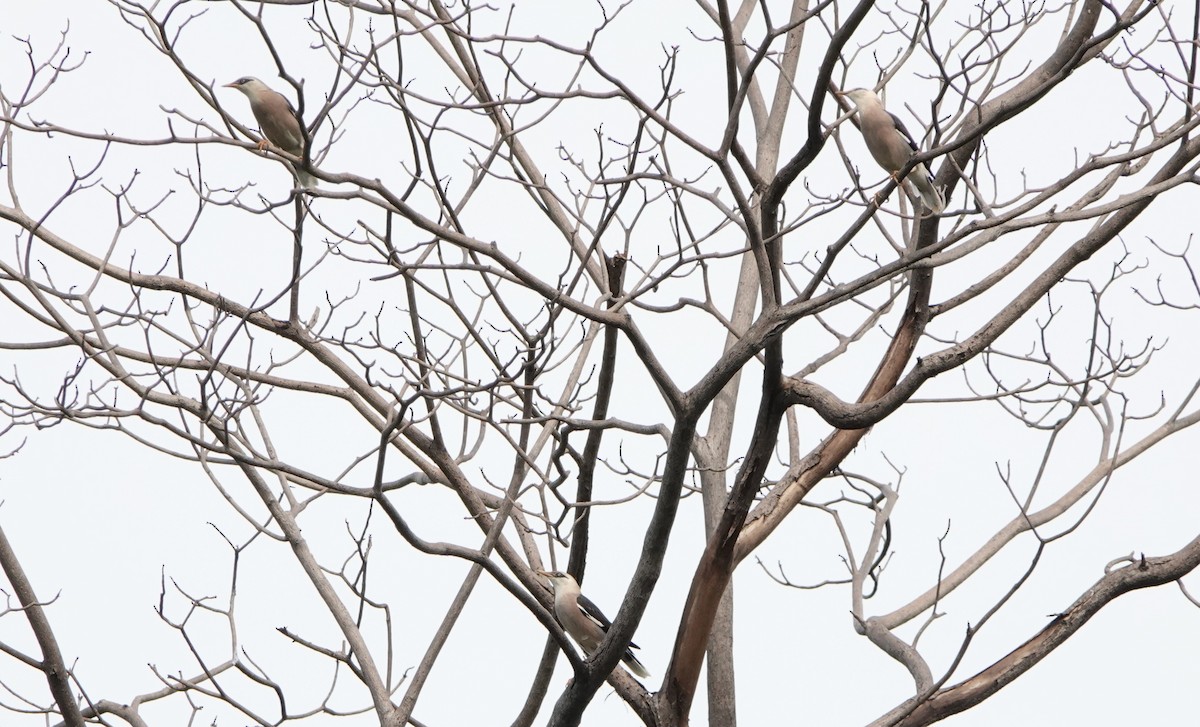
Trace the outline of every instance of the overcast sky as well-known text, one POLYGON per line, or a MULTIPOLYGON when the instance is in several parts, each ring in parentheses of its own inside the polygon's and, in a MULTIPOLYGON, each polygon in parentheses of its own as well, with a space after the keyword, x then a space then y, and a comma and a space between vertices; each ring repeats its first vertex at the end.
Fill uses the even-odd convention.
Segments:
MULTIPOLYGON (((0 437, 0 451, 21 450, 0 463, 0 520, 47 609, 61 647, 90 698, 123 702, 161 687, 149 665, 171 674, 197 672, 185 642, 154 613, 166 582, 168 617, 183 619, 187 606, 170 583, 195 596, 227 601, 233 557, 225 538, 244 543, 250 533, 199 466, 155 452, 121 435, 67 424, 0 437)), ((1019 490, 1036 478, 1046 435, 1021 428, 992 401, 956 406, 933 400, 964 395, 964 373, 954 370, 921 389, 914 403, 875 427, 853 454, 854 471, 900 486, 892 558, 871 615, 896 609, 932 585, 940 564, 939 544, 952 568, 1018 513, 998 473, 1009 467, 1019 490)), ((1052 656, 983 704, 946 725, 1189 724, 1199 720, 1192 695, 1200 675, 1200 612, 1169 585, 1120 597, 1052 656)), ((793 590, 772 581, 751 557, 735 572, 739 713, 742 725, 867 723, 911 695, 908 673, 853 631, 847 589, 793 590)), ((108 3, 79 0, 40 4, 8 0, 0 15, 0 87, 11 97, 28 74, 27 49, 43 58, 66 31, 72 59, 86 57, 83 67, 64 76, 30 115, 75 129, 149 139, 193 134, 172 111, 223 125, 180 76, 108 3)), ((1029 583, 976 637, 952 683, 988 665, 1050 621, 1122 556, 1170 554, 1196 535, 1195 432, 1183 432, 1117 474, 1082 527, 1047 550, 1029 583)), ((544 627, 485 576, 414 713, 429 726, 507 724, 520 708, 546 637, 544 627)), ((1144 373, 1126 386, 1133 414, 1152 414, 1161 395, 1172 408, 1194 383, 1200 340, 1189 312, 1142 306, 1134 290, 1187 292, 1187 277, 1147 240, 1181 251, 1195 228, 1195 187, 1182 187, 1155 203, 1158 213, 1124 232, 1133 270, 1105 300, 1114 335, 1135 351, 1149 339, 1162 347, 1144 373)), ((284 626, 336 646, 340 638, 282 543, 258 543, 240 564, 239 645, 271 675, 295 687, 300 709, 318 704, 332 677, 329 662, 293 645, 275 629, 284 626)), ((1111 93, 1096 76, 1081 72, 1029 119, 989 138, 997 187, 1048 184, 1075 156, 1098 151, 1125 128, 1128 106, 1104 112, 1111 93)), ((711 144, 722 127, 702 117, 726 102, 717 45, 701 42, 714 28, 691 5, 665 20, 646 2, 624 16, 604 57, 654 90, 663 46, 681 46, 682 95, 674 114, 711 144)), ((109 149, 101 175, 109 188, 131 183, 145 203, 166 196, 161 211, 186 226, 196 201, 182 173, 201 166, 209 184, 233 186, 253 178, 265 199, 285 200, 291 183, 283 165, 233 145, 179 144, 109 149)), ((272 220, 225 208, 211 210, 185 252, 193 279, 242 302, 276 294, 288 285, 291 242, 272 220)), ((416 665, 467 568, 411 551, 374 512, 371 523, 378 592, 396 605, 397 672, 416 665)), ((249 24, 221 4, 193 4, 179 12, 205 12, 182 33, 179 49, 201 80, 219 85, 252 74, 294 97, 249 24)), ((658 588, 636 636, 645 666, 661 678, 702 541, 701 502, 685 498, 658 588)), ((365 426, 340 427, 333 411, 281 393, 271 409, 273 431, 299 462, 333 476, 372 444, 365 426)), ((1027 567, 1036 543, 1027 535, 938 607, 943 614, 921 638, 939 677, 965 633, 1027 567)), ((804 584, 845 577, 840 538, 828 515, 802 508, 755 553, 768 569, 804 584)), ((587 591, 614 613, 633 569, 654 502, 596 509, 587 591)), ((13 153, 21 204, 38 214, 65 190, 71 165, 94 165, 102 150, 95 142, 24 134, 13 153)), ((1066 367, 1086 356, 1092 332, 1087 284, 1068 283, 1002 339, 999 347, 1024 354, 1053 309, 1050 346, 1066 367)), ((403 185, 386 111, 365 101, 321 165, 403 185)), ((329 58, 313 45, 302 8, 267 10, 273 40, 294 75, 304 79, 310 114, 332 79, 329 58)), ((452 495, 433 486, 397 492, 397 507, 420 515, 421 536, 477 547, 479 536, 452 495)), ((719 354, 720 336, 695 336, 683 317, 646 321, 677 381, 689 386, 719 354)), ((303 315, 353 291, 364 311, 386 305, 403 290, 393 281, 364 280, 348 260, 332 258, 312 274, 322 293, 305 299, 303 315)), ((102 255, 111 241, 113 199, 98 189, 48 216, 46 227, 102 255)), ((584 148, 599 122, 619 137, 629 119, 604 119, 598 103, 554 117, 557 124, 529 135, 551 172, 567 173, 555 149, 584 148)), ((530 255, 537 227, 498 190, 464 219, 476 234, 530 255)), ((332 565, 347 552, 347 530, 364 527, 365 509, 328 498, 306 513, 305 534, 332 565)), ((1049 460, 1038 504, 1073 486, 1098 458, 1095 431, 1072 430, 1049 460)), ((595 17, 563 17, 558 3, 520 2, 513 16, 513 33, 584 42, 595 17)), ((0 353, 0 374, 48 391, 78 359, 77 351, 0 353)), ((922 129, 936 83, 905 74, 888 87, 888 101, 911 129, 922 129)), ((174 260, 175 250, 146 225, 124 237, 114 258, 148 272, 174 260)), ((1008 239, 941 273, 932 298, 942 301, 1017 250, 1008 239)), ((879 352, 873 348, 816 379, 852 399, 879 352)), ((666 419, 650 385, 618 391, 614 414, 641 421, 666 419)), ((320 200, 317 207, 332 229, 382 224, 382 217, 361 203, 320 200)), ((604 686, 584 719, 587 725, 637 724, 635 716, 604 686)), ((835 193, 849 183, 831 144, 806 181, 835 193)), ((0 660, 0 681, 46 699, 38 674, 6 657, 0 660)), ((840 218, 788 241, 784 256, 796 261, 846 224, 840 218)), ((938 319, 930 334, 947 338, 969 334, 981 319, 978 307, 938 319)), ((4 303, 5 340, 45 340, 49 334, 4 303)), ((12 611, 0 618, 0 641, 36 654, 24 619, 12 611)), ((216 654, 231 640, 218 619, 197 613, 193 625, 216 654)), ((506 485, 510 460, 482 456, 468 472, 506 485)), ((872 183, 884 176, 868 161, 858 133, 846 126, 841 137, 872 183)), ((217 99, 237 120, 256 129, 244 96, 218 88, 217 99)), ((1077 271, 1100 280, 1123 253, 1113 246, 1077 271)), ((640 467, 653 466, 654 442, 630 436, 625 454, 640 467)), ((874 61, 865 52, 855 62, 846 86, 874 84, 874 61)), ((597 499, 629 495, 627 478, 605 471, 597 499)), ((814 415, 800 415, 804 451, 828 430, 814 415)), ((571 670, 562 658, 541 717, 543 724, 571 670)), ((832 478, 809 497, 818 503, 848 492, 846 483, 832 478)), ((180 706, 147 709, 152 724, 180 724, 180 706)), ((1056 40, 1061 19, 1047 23, 1024 53, 1056 40)), ((434 95, 447 80, 411 71, 414 84, 434 95)), ((639 229, 640 261, 665 241, 639 229)), ((0 724, 24 727, 44 720, 6 711, 0 724)), ((542 82, 552 89, 567 70, 546 62, 542 82)), ((718 285, 732 286, 736 268, 713 265, 718 285)), ((863 248, 863 267, 887 246, 873 237, 863 248)), ((870 521, 848 514, 851 535, 864 538, 870 521)), ((752 417, 758 387, 747 383, 743 416, 752 417)), ((990 391, 981 366, 971 366, 966 377, 990 391)), ((1131 422, 1130 441, 1159 422, 1131 422)), ((508 13, 506 5, 488 16, 497 30, 508 13)), ((366 467, 349 477, 359 487, 371 480, 366 467)), ((4 222, 8 248, 24 238, 4 222)), ((692 724, 707 724, 701 695, 692 724)), ((375 724, 369 711, 343 723, 375 724)), ((798 145, 803 133, 798 111, 791 140, 798 145)), ((787 371, 804 364, 803 351, 794 351, 787 371)), ((899 631, 909 639, 922 617, 899 631)), ((552 555, 565 568, 567 550, 552 555)), ((219 724, 242 724, 226 713, 219 724)))

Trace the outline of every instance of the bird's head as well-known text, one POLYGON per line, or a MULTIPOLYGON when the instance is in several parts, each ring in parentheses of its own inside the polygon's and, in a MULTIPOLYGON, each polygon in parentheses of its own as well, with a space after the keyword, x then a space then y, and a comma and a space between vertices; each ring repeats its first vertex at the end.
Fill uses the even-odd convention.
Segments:
POLYGON ((248 96, 251 96, 267 89, 266 85, 257 78, 249 76, 244 76, 230 83, 224 84, 224 87, 234 88, 242 92, 248 96))
POLYGON ((552 589, 557 591, 560 586, 576 585, 575 577, 560 571, 539 571, 537 573, 547 579, 552 589))
POLYGON ((871 90, 863 88, 850 89, 852 90, 839 93, 840 96, 850 99, 857 107, 861 107, 869 105, 880 105, 879 97, 871 90))

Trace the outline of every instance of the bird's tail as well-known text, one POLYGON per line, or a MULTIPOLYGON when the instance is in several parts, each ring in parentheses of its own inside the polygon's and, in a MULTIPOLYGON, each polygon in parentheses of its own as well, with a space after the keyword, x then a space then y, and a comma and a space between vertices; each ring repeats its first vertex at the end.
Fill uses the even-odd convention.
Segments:
POLYGON ((316 188, 318 185, 318 181, 311 173, 299 168, 294 168, 293 170, 301 187, 308 189, 316 188))
POLYGON ((651 674, 638 659, 631 649, 627 649, 622 659, 631 672, 637 676, 643 678, 648 678, 651 674))
POLYGON ((936 187, 932 176, 924 164, 919 164, 911 171, 906 180, 912 184, 925 206, 934 214, 940 214, 945 208, 945 200, 940 190, 936 187))

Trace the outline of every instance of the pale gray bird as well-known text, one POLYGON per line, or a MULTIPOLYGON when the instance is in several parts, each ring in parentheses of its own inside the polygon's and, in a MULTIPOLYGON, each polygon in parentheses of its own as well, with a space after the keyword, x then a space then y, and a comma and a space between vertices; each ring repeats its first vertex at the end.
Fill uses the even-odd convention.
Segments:
MULTIPOLYGON (((285 96, 271 89, 257 78, 246 76, 224 86, 240 90, 248 98, 252 112, 258 122, 265 140, 259 142, 259 148, 264 149, 268 141, 280 149, 298 157, 303 157, 304 139, 297 114, 285 96)), ((317 180, 311 174, 300 168, 292 167, 301 187, 310 188, 317 186, 317 180)))
MULTIPOLYGON (((611 623, 594 603, 581 594, 579 586, 575 578, 568 574, 556 571, 552 572, 538 571, 539 575, 544 576, 549 582, 554 594, 554 613, 561 626, 580 646, 589 657, 600 645, 610 627, 611 623)), ((639 647, 631 642, 621 659, 635 675, 646 679, 650 674, 631 650, 639 647)))
MULTIPOLYGON (((919 151, 919 147, 900 119, 886 110, 877 95, 872 90, 859 88, 842 93, 854 103, 859 118, 861 132, 868 150, 879 165, 894 178, 919 151)), ((915 166, 903 181, 911 193, 920 197, 925 206, 935 214, 939 214, 945 209, 945 200, 924 163, 915 166)))

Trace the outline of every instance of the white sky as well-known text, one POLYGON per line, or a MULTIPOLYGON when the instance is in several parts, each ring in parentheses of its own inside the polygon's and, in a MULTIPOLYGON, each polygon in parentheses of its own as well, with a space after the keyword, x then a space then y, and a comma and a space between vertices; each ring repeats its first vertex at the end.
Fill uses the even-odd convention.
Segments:
MULTIPOLYGON (((173 674, 198 671, 180 639, 154 614, 163 575, 193 595, 227 600, 231 555, 215 526, 240 543, 248 532, 196 465, 147 452, 126 438, 63 424, 28 436, 19 455, 0 461, 0 520, 42 598, 58 597, 48 612, 61 646, 91 698, 123 702, 159 686, 147 663, 173 674)), ((938 536, 952 568, 1017 513, 996 471, 1010 465, 1019 490, 1034 478, 1045 438, 1016 425, 991 402, 969 405, 913 404, 876 427, 852 455, 854 471, 895 483, 891 463, 903 469, 893 559, 868 614, 886 613, 928 588, 938 567, 938 536)), ((1191 694, 1200 675, 1198 613, 1172 585, 1120 597, 1055 654, 983 704, 946 725, 1181 724, 1198 721, 1191 694)), ((750 559, 735 573, 740 724, 856 725, 866 723, 910 695, 907 673, 852 630, 846 589, 792 590, 775 584, 750 559)), ((32 115, 75 128, 157 139, 167 134, 166 108, 220 122, 179 77, 105 2, 0 2, 0 84, 7 93, 24 75, 22 37, 46 54, 69 23, 72 52, 89 53, 83 69, 66 75, 32 115)), ((1102 575, 1105 563, 1132 552, 1164 556, 1195 536, 1194 432, 1185 432, 1119 473, 1079 532, 1050 548, 1027 587, 979 634, 953 682, 985 666, 1039 629, 1102 575)), ((545 637, 540 625, 485 576, 421 698, 414 716, 431 726, 508 724, 521 704, 545 637)), ((1155 203, 1162 211, 1125 232, 1132 256, 1149 267, 1121 281, 1111 304, 1115 335, 1137 350, 1148 336, 1167 344, 1141 378, 1129 383, 1133 412, 1150 413, 1160 392, 1174 403, 1195 379, 1196 327, 1184 312, 1136 306, 1131 289, 1152 290, 1156 277, 1183 296, 1187 282, 1145 243, 1148 236, 1178 251, 1193 230, 1195 190, 1184 188, 1155 203)), ((274 631, 283 625, 330 646, 341 640, 282 544, 259 544, 242 561, 238 641, 263 669, 293 686, 291 709, 315 706, 328 687, 331 667, 274 631)), ((1085 126, 1069 123, 1089 109, 1128 100, 1093 84, 1113 82, 1078 74, 1039 111, 1037 134, 1015 125, 990 137, 997 176, 1017 188, 1052 182, 1075 154, 1098 151, 1124 122, 1111 114, 1085 126)), ((677 120, 694 117, 701 141, 712 141, 720 127, 702 120, 725 105, 716 46, 695 41, 713 30, 691 6, 668 24, 643 2, 598 49, 603 58, 646 69, 637 79, 652 96, 663 45, 683 47, 677 120)), ((242 301, 286 287, 291 243, 275 224, 229 208, 209 211, 185 253, 193 278, 242 301)), ((396 607, 397 672, 417 663, 467 568, 413 552, 374 514, 373 580, 396 607)), ((220 84, 248 74, 285 89, 252 29, 225 6, 205 4, 178 47, 200 77, 220 84)), ((702 544, 699 497, 684 500, 661 581, 637 635, 642 660, 657 678, 664 672, 688 580, 702 544)), ((314 426, 339 414, 280 397, 270 415, 287 453, 332 476, 375 444, 365 427, 314 426)), ((1026 536, 940 607, 946 614, 925 632, 921 642, 938 677, 963 634, 1026 567, 1033 540, 1026 536)), ((595 511, 591 562, 587 591, 613 613, 632 571, 652 502, 595 511)), ((163 210, 185 223, 196 200, 178 171, 195 168, 195 148, 184 145, 112 149, 103 169, 106 185, 121 184, 137 170, 136 198, 147 203, 174 189, 163 210)), ((800 509, 755 555, 801 584, 842 576, 839 542, 828 517, 800 509)), ((93 164, 98 146, 61 137, 43 140, 26 135, 15 153, 23 206, 37 212, 63 191, 69 163, 93 164)), ((403 183, 389 119, 369 105, 358 111, 322 167, 403 183)), ((306 35, 303 10, 268 9, 274 41, 316 106, 330 78, 329 62, 306 35)), ((480 539, 449 492, 413 486, 394 497, 425 538, 475 545, 480 539)), ((282 166, 232 146, 200 145, 206 182, 229 185, 254 178, 265 197, 284 199, 288 180, 282 166)), ((555 145, 586 150, 600 121, 614 138, 628 136, 628 118, 599 119, 601 105, 582 107, 529 135, 530 148, 554 171, 555 145)), ((508 193, 492 185, 493 197, 463 218, 474 233, 507 249, 537 252, 538 220, 510 212, 508 193)), ((692 336, 689 315, 644 321, 644 330, 663 337, 668 362, 683 386, 709 367, 722 339, 692 336)), ((1068 365, 1083 356, 1091 333, 1087 289, 1077 284, 1054 295, 1063 311, 1051 330, 1055 361, 1068 365)), ((109 242, 113 202, 99 193, 50 217, 49 227, 99 253, 109 242)), ((305 515, 305 534, 331 565, 347 550, 346 527, 362 528, 363 509, 328 499, 305 515)), ((1070 487, 1096 460, 1095 434, 1082 427, 1052 457, 1039 502, 1070 487)), ((515 34, 562 32, 566 43, 582 43, 592 17, 557 18, 559 4, 522 2, 514 15, 515 34)), ((360 288, 363 309, 398 293, 394 283, 369 283, 338 258, 313 275, 334 299, 360 288)), ((981 268, 1013 254, 1015 242, 1005 241, 938 272, 934 301, 960 291, 981 268)), ((28 387, 51 386, 76 359, 70 354, 0 356, 5 376, 16 366, 28 387)), ((145 225, 121 242, 120 254, 149 271, 174 252, 145 225)), ((845 397, 853 394, 865 375, 839 366, 873 366, 877 345, 814 377, 845 397)), ((663 406, 632 381, 614 401, 614 415, 655 422, 663 406)), ((986 296, 936 322, 930 331, 945 338, 970 332, 998 296, 986 296)), ((583 724, 636 724, 633 714, 604 687, 583 724)), ((806 178, 828 194, 848 184, 832 143, 806 178)), ((931 81, 893 84, 889 104, 927 115, 931 81)), ((13 660, 0 660, 0 680, 44 696, 44 681, 13 660)), ((665 220, 640 229, 632 242, 643 265, 667 239, 665 220)), ((19 613, 0 618, 0 640, 36 654, 19 613)), ((1001 347, 1023 354, 1046 305, 1001 339, 1001 347)), ((951 372, 920 390, 918 400, 963 394, 962 373, 951 372)), ((213 658, 228 651, 229 637, 220 624, 195 616, 213 658)), ((366 207, 319 202, 331 224, 350 227, 366 207)), ((879 180, 855 131, 842 136, 870 183, 879 180)), ((235 117, 254 127, 244 97, 226 88, 217 97, 235 117)), ((470 471, 506 484, 510 465, 481 458, 470 471)), ((644 468, 653 462, 653 442, 629 441, 627 455, 644 468)), ((873 83, 873 63, 865 53, 855 64, 849 86, 873 83)), ((436 96, 446 79, 409 69, 415 87, 436 96)), ((808 231, 785 247, 789 260, 821 247, 808 231)), ((180 724, 177 706, 146 709, 151 724, 180 724)), ((827 430, 815 417, 801 417, 805 450, 827 430)), ((598 498, 628 493, 624 479, 605 472, 598 498)), ((540 724, 571 672, 562 658, 540 724)), ((548 59, 539 82, 556 89, 566 71, 548 59)), ((844 486, 833 480, 817 487, 811 499, 832 500, 844 486)), ((1085 267, 1099 275, 1120 253, 1110 249, 1085 267)), ((741 414, 750 420, 758 384, 750 381, 741 414)), ((41 725, 40 718, 4 715, 3 725, 41 725)), ((850 531, 861 540, 870 523, 848 515, 850 531)), ((177 595, 168 598, 168 614, 181 618, 185 607, 177 595)), ((693 725, 706 724, 702 693, 693 712, 693 725)), ((1013 382, 1043 373, 1012 365, 1013 382)), ((787 369, 807 362, 798 344, 787 369)), ((1131 425, 1128 437, 1141 436, 1152 423, 1131 425)), ((28 325, 6 311, 5 327, 28 325)), ((369 712, 345 723, 372 724, 369 712)), ((988 386, 975 364, 971 381, 988 386)), ((1018 282, 1035 275, 1041 255, 1018 282)), ((920 120, 899 111, 915 132, 920 120)), ((921 619, 899 632, 910 639, 921 619)), ((792 142, 802 134, 798 108, 792 142)), ((252 702, 272 713, 261 693, 252 702)))

